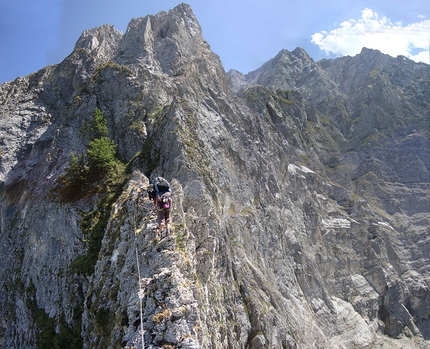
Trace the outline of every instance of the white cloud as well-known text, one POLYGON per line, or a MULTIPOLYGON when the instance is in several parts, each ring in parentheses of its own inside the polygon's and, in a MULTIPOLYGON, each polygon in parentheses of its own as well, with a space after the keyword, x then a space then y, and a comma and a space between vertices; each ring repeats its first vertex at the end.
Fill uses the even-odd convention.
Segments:
POLYGON ((350 19, 341 23, 334 29, 329 32, 323 31, 313 34, 311 42, 315 43, 322 50, 328 54, 332 53, 339 56, 358 54, 363 47, 375 49, 392 56, 403 55, 415 61, 429 63, 430 27, 430 20, 425 20, 422 16, 418 16, 420 20, 412 24, 404 25, 400 22, 392 23, 390 19, 386 17, 379 18, 377 13, 366 7, 362 12, 360 20, 350 19))

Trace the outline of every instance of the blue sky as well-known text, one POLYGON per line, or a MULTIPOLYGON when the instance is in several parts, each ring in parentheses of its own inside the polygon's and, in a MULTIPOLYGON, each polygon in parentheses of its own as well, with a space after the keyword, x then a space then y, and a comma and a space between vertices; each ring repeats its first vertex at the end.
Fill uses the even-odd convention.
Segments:
MULTIPOLYGON (((300 1, 280 0, 187 0, 202 27, 204 37, 215 53, 219 55, 226 71, 232 68, 247 73, 258 68, 282 49, 293 50, 297 47, 303 47, 315 61, 325 58, 358 54, 363 46, 376 49, 394 56, 401 54, 415 60, 429 63, 430 25, 430 2, 426 0, 304 0, 300 1)), ((0 83, 30 74, 50 64, 59 63, 72 52, 75 43, 83 30, 111 23, 118 29, 125 32, 128 22, 133 18, 170 10, 182 1, 157 0, 0 0, 0 83)))

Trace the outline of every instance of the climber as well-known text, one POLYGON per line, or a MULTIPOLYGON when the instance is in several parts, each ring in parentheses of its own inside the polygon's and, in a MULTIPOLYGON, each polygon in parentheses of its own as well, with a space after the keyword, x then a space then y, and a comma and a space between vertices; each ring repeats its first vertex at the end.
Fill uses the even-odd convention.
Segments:
POLYGON ((170 231, 170 219, 172 208, 173 197, 171 192, 170 185, 168 181, 162 177, 157 177, 152 181, 153 187, 153 193, 148 192, 148 195, 153 198, 154 206, 157 210, 157 227, 160 234, 163 230, 163 227, 165 224, 166 232, 168 235, 170 231))

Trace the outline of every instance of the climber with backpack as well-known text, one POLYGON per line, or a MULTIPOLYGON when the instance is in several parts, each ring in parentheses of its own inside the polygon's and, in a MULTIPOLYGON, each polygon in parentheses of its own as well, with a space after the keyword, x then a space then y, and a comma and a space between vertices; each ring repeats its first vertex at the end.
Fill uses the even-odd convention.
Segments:
POLYGON ((153 187, 152 191, 148 191, 149 198, 153 198, 154 206, 157 210, 157 227, 159 232, 163 232, 163 226, 165 225, 167 235, 170 231, 170 218, 172 209, 173 197, 171 192, 170 185, 168 181, 162 177, 157 177, 152 181, 153 187))

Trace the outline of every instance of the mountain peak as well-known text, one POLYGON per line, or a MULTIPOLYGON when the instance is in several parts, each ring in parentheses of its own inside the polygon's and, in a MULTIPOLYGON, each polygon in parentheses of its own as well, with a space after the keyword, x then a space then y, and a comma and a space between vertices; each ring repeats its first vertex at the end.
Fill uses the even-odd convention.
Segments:
POLYGON ((280 50, 276 56, 265 63, 259 68, 245 75, 245 79, 238 79, 237 75, 229 74, 230 80, 234 85, 233 91, 237 93, 244 90, 246 87, 258 85, 263 85, 286 90, 292 90, 297 89, 306 82, 298 77, 302 75, 304 71, 308 73, 314 72, 311 74, 318 73, 319 68, 310 56, 306 52, 303 48, 298 47, 291 52, 285 49, 280 50))
POLYGON ((123 37, 119 46, 116 59, 120 64, 135 64, 142 65, 151 71, 158 71, 172 75, 183 74, 186 65, 192 60, 205 56, 211 55, 209 47, 203 38, 201 28, 189 5, 183 3, 168 12, 161 12, 155 15, 151 15, 131 20, 123 37))
POLYGON ((113 25, 107 24, 98 27, 86 30, 82 33, 75 45, 74 50, 84 49, 88 51, 92 55, 98 57, 103 60, 107 60, 111 59, 115 52, 122 37, 122 33, 118 30, 115 29, 113 25))
MULTIPOLYGON (((84 31, 75 45, 74 52, 86 51, 86 58, 77 54, 74 65, 83 59, 89 59, 93 68, 99 64, 111 62, 123 66, 128 66, 131 70, 136 72, 141 71, 172 76, 182 75, 186 72, 201 69, 204 64, 216 65, 211 69, 204 69, 208 71, 215 71, 217 75, 216 79, 225 84, 225 74, 219 57, 213 53, 202 35, 201 27, 190 6, 184 2, 169 11, 162 11, 156 14, 131 19, 124 34, 109 24, 104 25, 84 31)), ((85 74, 91 75, 92 71, 85 74)))

